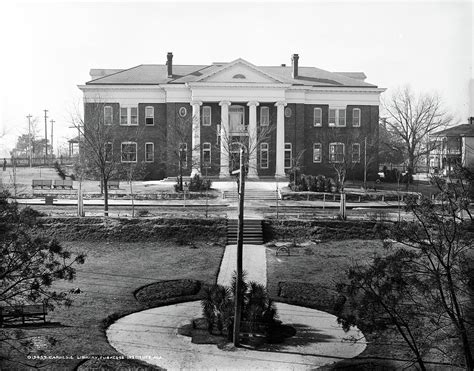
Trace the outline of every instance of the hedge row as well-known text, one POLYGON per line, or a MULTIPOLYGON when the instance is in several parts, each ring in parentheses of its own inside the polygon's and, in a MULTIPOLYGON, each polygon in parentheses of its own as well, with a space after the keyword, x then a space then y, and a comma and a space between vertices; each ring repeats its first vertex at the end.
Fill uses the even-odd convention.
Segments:
POLYGON ((226 235, 226 219, 222 218, 195 219, 175 218, 130 219, 124 218, 97 218, 45 217, 40 220, 38 231, 45 235, 64 241, 114 241, 131 242, 146 241, 175 240, 181 243, 191 243, 195 241, 214 241, 218 243, 225 243, 226 235))
POLYGON ((381 223, 373 221, 326 221, 316 220, 312 221, 288 220, 265 220, 263 223, 263 233, 265 241, 278 240, 298 239, 321 240, 339 240, 359 238, 364 239, 371 239, 378 238, 381 232, 384 227, 381 223))

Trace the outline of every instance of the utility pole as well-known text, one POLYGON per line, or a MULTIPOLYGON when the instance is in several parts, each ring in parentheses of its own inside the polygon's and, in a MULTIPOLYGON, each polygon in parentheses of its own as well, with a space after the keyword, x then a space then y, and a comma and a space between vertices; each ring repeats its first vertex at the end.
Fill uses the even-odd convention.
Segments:
POLYGON ((244 149, 243 144, 240 149, 240 169, 236 172, 239 172, 239 205, 238 228, 237 251, 237 277, 235 297, 234 328, 233 326, 233 340, 234 346, 238 347, 240 343, 239 334, 240 336, 240 326, 242 307, 242 296, 243 264, 242 260, 243 252, 243 228, 244 202, 245 180, 244 149))
POLYGON ((45 121, 45 161, 48 155, 47 144, 47 114, 48 110, 45 109, 44 111, 45 115, 44 117, 45 121))
POLYGON ((50 121, 51 125, 51 136, 50 134, 51 140, 51 155, 53 158, 54 153, 53 146, 53 126, 55 122, 52 118, 50 121))
POLYGON ((31 132, 31 121, 32 115, 30 114, 27 116, 26 116, 28 120, 28 145, 29 159, 29 163, 30 169, 32 166, 32 151, 31 132))

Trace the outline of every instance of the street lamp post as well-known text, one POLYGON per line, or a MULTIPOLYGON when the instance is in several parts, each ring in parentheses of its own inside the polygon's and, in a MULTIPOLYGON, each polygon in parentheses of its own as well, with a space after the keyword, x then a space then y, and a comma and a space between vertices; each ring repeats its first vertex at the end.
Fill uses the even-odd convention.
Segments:
POLYGON ((240 344, 239 336, 240 334, 240 326, 242 307, 243 265, 242 259, 243 255, 243 228, 244 202, 245 180, 244 150, 243 144, 240 149, 240 165, 239 170, 233 172, 233 174, 239 173, 239 188, 238 227, 237 250, 237 274, 235 298, 233 337, 233 343, 237 348, 240 344))

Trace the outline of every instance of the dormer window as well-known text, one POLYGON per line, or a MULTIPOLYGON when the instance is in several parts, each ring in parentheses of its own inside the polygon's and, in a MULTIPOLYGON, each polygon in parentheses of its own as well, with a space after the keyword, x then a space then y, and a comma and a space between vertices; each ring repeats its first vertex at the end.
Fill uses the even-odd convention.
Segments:
POLYGON ((235 79, 246 79, 246 76, 242 74, 237 74, 232 77, 235 79))

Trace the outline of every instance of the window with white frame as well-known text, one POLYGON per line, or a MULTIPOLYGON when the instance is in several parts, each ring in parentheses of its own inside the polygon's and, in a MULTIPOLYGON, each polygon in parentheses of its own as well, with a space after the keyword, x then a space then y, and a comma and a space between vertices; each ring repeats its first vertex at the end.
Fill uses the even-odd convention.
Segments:
POLYGON ((145 162, 154 162, 154 143, 152 142, 146 142, 145 145, 145 162))
POLYGON ((138 125, 138 108, 136 107, 121 107, 120 110, 120 125, 128 126, 132 125, 134 126, 138 125))
POLYGON ((136 107, 131 107, 130 110, 130 125, 138 125, 138 108, 136 107))
POLYGON ((202 111, 202 125, 205 126, 211 126, 211 107, 209 106, 203 106, 202 111))
POLYGON ((124 107, 121 107, 120 110, 120 125, 128 125, 128 109, 124 107))
POLYGON ((360 144, 358 143, 353 143, 352 146, 352 162, 355 163, 359 163, 360 161, 360 144))
POLYGON ((329 121, 329 126, 334 127, 345 127, 346 125, 346 110, 344 109, 329 109, 329 118, 328 123, 329 121))
POLYGON ((137 143, 135 142, 122 142, 121 145, 121 158, 122 162, 126 163, 129 162, 137 162, 137 143))
POLYGON ((150 106, 146 106, 148 107, 145 107, 145 125, 150 125, 150 126, 154 125, 154 107, 150 106))
POLYGON ((105 162, 111 162, 112 160, 113 150, 113 146, 112 142, 106 142, 105 145, 104 154, 105 158, 105 162))
POLYGON ((354 108, 352 112, 352 126, 355 127, 360 127, 361 123, 361 110, 358 108, 354 108))
POLYGON ((285 143, 284 152, 284 165, 285 169, 288 169, 292 167, 292 143, 285 143))
POLYGON ((322 109, 320 108, 314 108, 314 118, 313 125, 316 126, 322 126, 322 109))
POLYGON ((207 143, 203 143, 202 148, 202 152, 203 166, 206 167, 210 166, 211 164, 211 143, 205 142, 207 143))
POLYGON ((233 132, 238 132, 245 131, 245 114, 244 107, 242 106, 231 105, 229 108, 229 121, 230 131, 233 132))
POLYGON ((321 163, 322 161, 322 148, 321 143, 313 143, 313 162, 316 163, 321 163))
POLYGON ((113 110, 112 106, 104 106, 104 124, 107 125, 112 125, 113 121, 113 110))
POLYGON ((263 126, 269 126, 270 117, 269 116, 269 107, 263 106, 261 107, 260 108, 260 125, 263 126))
POLYGON ((260 168, 265 169, 267 169, 269 161, 268 162, 269 154, 269 147, 268 143, 261 143, 260 146, 260 168))
POLYGON ((178 155, 181 163, 181 165, 183 168, 187 168, 188 167, 187 158, 187 143, 180 143, 179 146, 178 151, 179 151, 178 155))
POLYGON ((330 143, 329 148, 329 158, 330 162, 336 163, 340 163, 344 162, 344 144, 342 143, 330 143))

